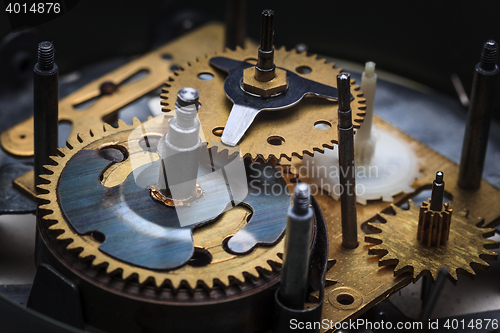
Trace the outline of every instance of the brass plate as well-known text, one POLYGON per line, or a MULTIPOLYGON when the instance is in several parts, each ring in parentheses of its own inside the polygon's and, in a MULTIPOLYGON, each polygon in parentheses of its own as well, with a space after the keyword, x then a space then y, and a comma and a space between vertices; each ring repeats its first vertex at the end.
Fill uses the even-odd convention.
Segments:
MULTIPOLYGON (((193 58, 193 55, 211 53, 215 50, 223 50, 224 25, 218 23, 210 23, 134 60, 123 66, 95 80, 61 100, 59 104, 59 122, 67 122, 73 124, 69 137, 74 138, 79 133, 86 133, 89 128, 101 128, 103 122, 116 116, 118 110, 146 94, 162 86, 172 73, 170 69, 172 64, 182 65, 193 58), (138 80, 119 87, 113 94, 101 96, 100 87, 103 82, 110 81, 117 85, 141 71, 148 71, 147 75, 138 80), (92 99, 99 97, 94 104, 83 110, 77 110, 75 106, 92 99), (164 55, 170 55, 172 59, 164 59, 164 55)), ((1 133, 0 142, 5 151, 15 156, 24 157, 33 157, 34 151, 33 116, 1 133)))
MULTIPOLYGON (((390 203, 379 200, 369 201, 367 205, 357 204, 359 248, 351 250, 341 247, 341 235, 340 202, 333 199, 326 193, 321 193, 315 196, 321 208, 327 224, 330 242, 329 260, 336 263, 326 274, 327 284, 323 309, 323 318, 337 322, 358 317, 370 308, 405 286, 412 281, 412 275, 407 273, 394 277, 394 266, 379 267, 378 261, 380 257, 367 254, 371 244, 363 242, 365 234, 361 227, 366 221, 373 220, 380 212, 390 210, 390 203), (340 287, 345 288, 343 297, 338 300, 334 295, 340 287), (353 305, 359 306, 346 306, 351 300, 353 305), (353 296, 350 300, 346 301, 349 297, 345 295, 353 296), (347 289, 353 290, 350 294, 347 289)), ((445 193, 452 198, 452 207, 456 212, 467 208, 472 217, 485 219, 483 226, 492 227, 500 222, 500 206, 497 201, 500 196, 500 190, 483 180, 480 189, 474 193, 461 190, 456 184, 458 177, 459 166, 445 157, 376 116, 374 116, 374 123, 377 127, 386 131, 413 147, 420 161, 420 172, 425 176, 415 181, 411 186, 417 191, 412 194, 400 194, 394 197, 394 204, 398 205, 406 201, 421 190, 431 188, 436 171, 440 170, 444 172, 446 179, 445 193)), ((291 166, 298 167, 300 160, 294 159, 291 166)))

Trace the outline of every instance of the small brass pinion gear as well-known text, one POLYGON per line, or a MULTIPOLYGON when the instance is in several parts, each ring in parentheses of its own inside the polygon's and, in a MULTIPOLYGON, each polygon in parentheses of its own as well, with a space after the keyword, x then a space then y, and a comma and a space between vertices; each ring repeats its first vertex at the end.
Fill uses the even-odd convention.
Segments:
MULTIPOLYGON (((267 275, 272 275, 273 269, 281 265, 284 241, 283 237, 276 245, 256 248, 248 254, 236 255, 226 252, 224 248, 225 239, 234 234, 245 225, 250 214, 248 210, 242 207, 236 207, 226 212, 216 220, 194 229, 193 234, 195 249, 209 249, 212 259, 208 265, 185 265, 179 268, 166 271, 146 269, 123 262, 99 251, 100 240, 91 234, 78 234, 67 220, 58 199, 58 183, 66 165, 77 152, 83 149, 102 149, 108 147, 119 148, 126 151, 125 157, 135 154, 143 156, 144 164, 158 158, 158 154, 142 151, 132 151, 128 146, 129 135, 142 123, 136 118, 130 126, 119 120, 117 129, 105 123, 102 130, 91 130, 88 135, 78 135, 76 140, 68 140, 67 148, 59 149, 59 155, 51 157, 55 164, 44 166, 50 174, 40 176, 48 182, 38 186, 42 193, 38 195, 41 204, 40 209, 43 215, 40 227, 46 229, 48 235, 56 240, 52 242, 59 247, 58 251, 74 251, 81 258, 91 262, 92 267, 104 268, 106 273, 113 276, 121 274, 121 278, 125 280, 136 277, 140 285, 152 280, 157 287, 167 285, 175 289, 185 286, 192 290, 198 285, 210 289, 216 286, 225 287, 234 280, 244 283, 246 275, 257 278, 267 275)), ((133 170, 127 158, 121 162, 114 164, 100 176, 107 186, 113 186, 121 183, 133 170)), ((142 137, 135 138, 141 141, 142 137)))
MULTIPOLYGON (((244 157, 254 160, 261 158, 265 161, 271 159, 280 161, 283 157, 290 161, 293 156, 301 158, 306 154, 311 155, 316 151, 323 153, 325 148, 333 149, 333 144, 337 144, 337 104, 320 98, 308 97, 289 109, 278 111, 264 111, 259 114, 238 144, 244 157)), ((167 82, 162 94, 163 111, 170 112, 173 108, 177 90, 187 86, 197 89, 200 93, 200 102, 203 106, 199 112, 199 118, 207 143, 223 145, 220 138, 233 104, 226 96, 224 90, 224 81, 227 75, 209 64, 209 60, 216 54, 199 58, 182 67, 167 82)), ((294 50, 288 51, 283 47, 275 50, 274 61, 276 66, 290 70, 308 79, 336 87, 336 75, 342 71, 331 63, 327 64, 325 59, 317 59, 317 55, 308 56, 304 53, 299 53, 294 50)), ((354 85, 355 80, 351 80, 351 92, 354 98, 351 104, 354 127, 359 128, 365 113, 365 100, 357 85, 354 85)), ((238 47, 235 51, 227 50, 216 55, 243 61, 256 62, 257 48, 242 49, 238 47)))
POLYGON ((499 243, 494 240, 486 239, 494 234, 494 229, 477 227, 482 223, 481 219, 475 220, 468 216, 467 211, 455 212, 451 218, 449 238, 447 243, 438 247, 429 247, 420 243, 417 236, 419 213, 420 209, 409 199, 409 210, 405 210, 393 205, 391 205, 396 214, 392 215, 381 213, 380 215, 387 223, 369 223, 369 228, 378 233, 367 235, 365 241, 376 245, 369 247, 369 254, 382 256, 379 261, 379 266, 396 265, 394 272, 395 276, 409 271, 413 276, 413 280, 417 281, 424 274, 432 276, 435 281, 441 267, 446 268, 452 281, 456 282, 458 278, 457 273, 472 277, 476 275, 474 270, 478 268, 486 268, 490 265, 482 259, 493 260, 497 259, 497 253, 487 249, 498 248, 499 243))

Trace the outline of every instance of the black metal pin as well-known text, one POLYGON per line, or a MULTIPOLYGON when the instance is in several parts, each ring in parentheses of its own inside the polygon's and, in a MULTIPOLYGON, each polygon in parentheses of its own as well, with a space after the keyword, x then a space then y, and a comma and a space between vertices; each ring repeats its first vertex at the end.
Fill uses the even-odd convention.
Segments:
MULTIPOLYGON (((446 268, 440 268, 435 283, 431 285, 429 289, 426 292, 428 293, 422 298, 423 302, 423 308, 419 320, 421 322, 427 322, 430 317, 435 306, 443 289, 448 274, 446 268)), ((429 278, 428 282, 431 281, 431 278, 429 278)))
POLYGON ((436 177, 433 183, 431 195, 431 202, 430 209, 433 211, 441 211, 442 209, 443 200, 444 196, 444 189, 445 183, 443 180, 444 175, 443 172, 439 171, 436 173, 436 177))
POLYGON ((340 172, 341 198, 342 243, 344 247, 351 249, 358 247, 357 232, 357 221, 355 183, 354 143, 354 134, 350 104, 351 100, 350 87, 350 74, 344 72, 337 75, 338 105, 338 136, 339 162, 340 172))
POLYGON ((476 65, 470 101, 467 123, 462 150, 458 182, 459 187, 466 190, 475 190, 479 189, 481 182, 493 109, 497 106, 495 98, 497 93, 499 67, 497 66, 498 50, 498 44, 492 40, 488 40, 484 45, 482 50, 481 61, 476 65))
POLYGON ((38 44, 38 61, 34 68, 34 149, 35 155, 34 159, 35 181, 35 186, 42 183, 40 175, 44 173, 43 166, 50 164, 49 156, 57 155, 58 139, 58 66, 54 63, 55 53, 54 47, 51 42, 45 41, 38 44))
POLYGON ((235 50, 237 46, 244 48, 245 34, 245 0, 226 0, 227 5, 225 37, 225 47, 230 49, 235 50))
POLYGON ((256 67, 255 75, 255 79, 259 81, 264 82, 272 80, 275 76, 274 51, 273 41, 274 33, 274 11, 267 9, 262 12, 261 32, 260 41, 260 47, 258 51, 258 59, 256 67))

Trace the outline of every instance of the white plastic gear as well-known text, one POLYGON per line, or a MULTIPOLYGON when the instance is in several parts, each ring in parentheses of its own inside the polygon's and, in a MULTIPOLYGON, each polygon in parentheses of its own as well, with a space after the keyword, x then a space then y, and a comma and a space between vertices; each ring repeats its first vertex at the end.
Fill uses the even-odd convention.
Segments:
MULTIPOLYGON (((369 165, 356 165, 356 186, 357 202, 366 206, 368 200, 374 200, 381 199, 388 202, 392 202, 394 196, 400 193, 411 193, 415 191, 410 185, 420 176, 419 169, 419 161, 417 156, 410 145, 399 140, 387 132, 373 125, 372 134, 376 141, 374 154, 369 165)), ((332 150, 326 148, 324 154, 316 153, 313 157, 305 155, 302 163, 307 169, 307 178, 314 184, 326 191, 336 200, 340 199, 341 189, 339 178, 340 172, 338 157, 338 148, 332 150)))

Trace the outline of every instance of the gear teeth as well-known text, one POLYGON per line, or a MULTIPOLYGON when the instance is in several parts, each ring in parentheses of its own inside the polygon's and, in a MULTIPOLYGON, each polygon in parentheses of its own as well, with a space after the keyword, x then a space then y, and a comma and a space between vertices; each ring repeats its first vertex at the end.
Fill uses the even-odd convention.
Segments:
POLYGON ((149 280, 153 278, 147 275, 142 275, 142 274, 138 276, 138 281, 140 285, 143 285, 149 280))
POLYGON ((375 245, 368 247, 369 255, 383 255, 379 260, 379 266, 393 265, 397 263, 393 273, 397 275, 407 272, 412 272, 413 280, 418 280, 423 274, 430 274, 435 280, 439 271, 439 266, 446 266, 452 281, 456 282, 458 273, 472 277, 476 275, 475 268, 486 268, 490 265, 482 259, 494 259, 499 255, 487 249, 498 247, 499 243, 493 240, 484 239, 486 235, 490 234, 492 230, 475 227, 471 219, 467 219, 463 214, 452 215, 450 241, 447 247, 434 250, 432 248, 424 247, 415 238, 407 236, 416 234, 420 209, 410 199, 409 204, 409 210, 404 210, 392 204, 391 209, 396 213, 393 215, 379 212, 379 216, 385 220, 386 224, 376 223, 367 223, 370 228, 381 232, 377 234, 370 234, 365 236, 365 241, 375 245), (466 244, 464 249, 458 246, 458 242, 466 244), (410 250, 414 247, 418 248, 414 253, 410 250))
POLYGON ((119 119, 117 120, 118 128, 121 128, 128 127, 128 126, 123 120, 119 119))
MULTIPOLYGON (((82 246, 74 241, 67 245, 67 249, 70 250, 75 250, 79 248, 82 248, 82 246)), ((57 237, 57 238, 61 240, 64 240, 69 238, 64 238, 63 234, 62 234, 57 237)))
MULTIPOLYGON (((39 193, 38 198, 43 201, 39 208, 45 212, 42 217, 44 227, 48 229, 53 237, 60 241, 66 249, 76 252, 80 258, 89 261, 94 268, 101 266, 108 275, 120 275, 123 280, 137 279, 139 283, 148 283, 152 278, 157 288, 164 285, 176 290, 185 285, 193 291, 197 285, 202 285, 207 289, 215 288, 215 284, 227 287, 231 282, 230 276, 237 275, 233 278, 241 283, 245 283, 245 276, 243 272, 249 271, 248 274, 255 277, 260 277, 256 268, 247 263, 242 263, 241 267, 235 268, 224 276, 214 272, 210 273, 218 276, 210 276, 202 281, 198 275, 194 276, 186 275, 186 279, 181 279, 182 275, 170 274, 170 272, 158 272, 127 265, 103 254, 98 248, 98 243, 86 238, 86 235, 80 236, 69 226, 54 195, 57 191, 60 176, 68 160, 81 149, 91 144, 117 133, 131 130, 142 124, 137 118, 133 118, 131 126, 120 120, 116 129, 107 123, 95 130, 89 130, 88 135, 80 135, 74 140, 67 142, 67 148, 58 149, 58 155, 51 158, 57 164, 48 166, 50 173, 41 177, 48 182, 39 186, 48 193, 39 193), (232 272, 239 269, 240 271, 232 272)), ((272 265, 257 256, 253 259, 258 262, 257 266, 261 266, 266 270, 272 270, 272 265)), ((270 261, 280 264, 282 261, 276 254, 271 252, 272 256, 270 261)), ((282 245, 278 246, 276 251, 282 251, 282 245)), ((228 155, 228 150, 226 149, 220 152, 228 155)))
POLYGON ((132 125, 134 126, 138 126, 142 123, 141 122, 137 117, 133 117, 132 121, 132 125))
POLYGON ((99 266, 105 264, 106 262, 105 258, 101 258, 96 256, 92 263, 93 266, 99 266))
POLYGON ((106 132, 112 132, 114 128, 109 124, 108 123, 104 123, 103 126, 103 131, 106 132))

